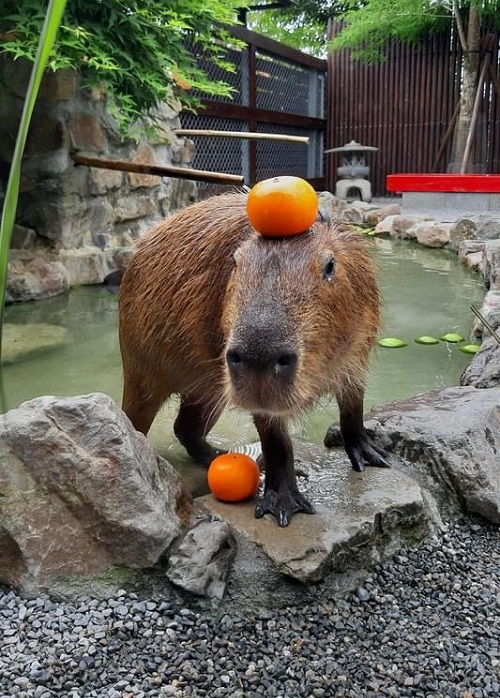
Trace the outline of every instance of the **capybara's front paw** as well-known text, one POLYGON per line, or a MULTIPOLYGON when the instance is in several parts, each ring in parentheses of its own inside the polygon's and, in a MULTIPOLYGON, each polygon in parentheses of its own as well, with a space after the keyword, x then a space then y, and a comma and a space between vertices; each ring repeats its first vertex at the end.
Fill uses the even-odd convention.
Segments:
POLYGON ((272 489, 268 489, 263 496, 259 499, 255 509, 255 518, 261 518, 267 513, 274 515, 279 526, 284 527, 288 526, 294 513, 301 512, 311 514, 315 514, 315 507, 297 490, 293 490, 287 489, 283 491, 277 491, 272 489))
POLYGON ((350 460, 354 470, 358 472, 362 472, 366 466, 371 466, 389 468, 390 464, 387 458, 387 452, 377 444, 366 433, 358 439, 349 443, 344 443, 345 449, 350 460))

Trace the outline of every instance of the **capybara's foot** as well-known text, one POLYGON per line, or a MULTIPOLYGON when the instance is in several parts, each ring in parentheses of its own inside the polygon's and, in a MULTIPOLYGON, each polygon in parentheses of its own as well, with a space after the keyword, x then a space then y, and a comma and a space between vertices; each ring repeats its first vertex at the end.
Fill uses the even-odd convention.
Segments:
POLYGON ((343 446, 344 442, 340 426, 337 424, 332 424, 328 429, 324 438, 324 443, 325 447, 330 448, 343 446))
POLYGON ((207 441, 203 440, 194 444, 190 444, 186 449, 195 462, 207 468, 208 468, 213 459, 218 456, 227 452, 227 450, 215 448, 207 441))
POLYGON ((297 490, 292 490, 288 489, 279 491, 268 489, 263 496, 259 499, 255 509, 255 518, 261 518, 267 513, 274 515, 280 527, 285 527, 289 525, 293 514, 300 512, 311 514, 315 514, 315 507, 297 490))
POLYGON ((374 442, 368 434, 364 433, 359 438, 348 443, 344 443, 345 449, 350 460, 354 470, 361 473, 365 467, 370 466, 389 468, 390 464, 387 458, 387 453, 384 449, 374 442))

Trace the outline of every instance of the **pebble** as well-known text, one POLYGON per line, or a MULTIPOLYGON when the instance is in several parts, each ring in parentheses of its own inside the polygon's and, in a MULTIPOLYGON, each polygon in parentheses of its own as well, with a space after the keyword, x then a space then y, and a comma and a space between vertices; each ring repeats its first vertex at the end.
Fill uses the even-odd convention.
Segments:
POLYGON ((0 586, 0 698, 52 698, 57 695, 66 698, 202 698, 262 696, 269 698, 379 698, 383 696, 426 698, 492 698, 500 694, 500 544, 498 527, 462 520, 427 542, 422 548, 397 551, 392 559, 371 569, 368 577, 351 593, 323 604, 239 613, 228 611, 203 611, 163 599, 142 598, 121 590, 106 601, 84 597, 61 603, 45 598, 25 599, 0 586))

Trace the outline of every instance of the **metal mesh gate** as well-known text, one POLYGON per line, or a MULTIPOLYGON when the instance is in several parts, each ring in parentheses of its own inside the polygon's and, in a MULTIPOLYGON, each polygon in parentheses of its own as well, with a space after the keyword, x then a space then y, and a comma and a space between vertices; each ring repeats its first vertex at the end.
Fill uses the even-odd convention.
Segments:
MULTIPOLYGON (((232 73, 216 66, 201 55, 197 59, 199 65, 210 78, 230 84, 235 90, 232 98, 211 98, 201 94, 202 107, 198 114, 183 111, 180 116, 182 128, 230 131, 245 131, 257 133, 309 137, 309 144, 305 144, 276 140, 256 140, 213 137, 191 136, 196 148, 193 168, 243 175, 247 186, 261 179, 282 174, 290 174, 306 178, 317 188, 324 188, 323 156, 326 121, 324 117, 326 62, 313 58, 239 27, 232 30, 239 40, 246 42, 243 48, 229 48, 225 60, 231 62, 236 70, 232 73)), ((201 197, 221 191, 221 186, 199 183, 198 190, 201 197)))

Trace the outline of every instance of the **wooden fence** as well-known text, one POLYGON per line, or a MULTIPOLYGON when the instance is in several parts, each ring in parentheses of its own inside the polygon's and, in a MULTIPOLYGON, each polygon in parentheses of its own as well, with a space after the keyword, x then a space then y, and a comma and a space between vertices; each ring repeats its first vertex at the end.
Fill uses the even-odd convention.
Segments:
MULTIPOLYGON (((388 47, 385 62, 368 66, 354 59, 347 50, 330 55, 328 61, 327 148, 338 147, 353 139, 367 145, 379 147, 379 152, 368 156, 374 196, 386 196, 385 179, 387 174, 401 172, 447 172, 453 141, 453 121, 456 116, 459 97, 462 53, 456 36, 450 33, 429 37, 417 47, 395 42, 388 47)), ((475 171, 487 173, 500 173, 500 105, 498 76, 499 54, 499 34, 493 37, 490 59, 493 70, 487 75, 482 92, 480 113, 472 155, 475 163, 475 171)), ((339 158, 337 154, 327 155, 326 170, 326 188, 334 191, 339 158)), ((329 38, 333 38, 339 27, 332 22, 329 27, 329 38)))
MULTIPOLYGON (((204 59, 203 55, 198 56, 198 63, 211 78, 223 80, 234 88, 234 98, 211 98, 202 95, 202 109, 196 114, 186 111, 181 113, 182 129, 196 129, 240 131, 308 137, 309 145, 277 140, 256 140, 192 137, 196 150, 193 168, 243 175, 248 186, 264 178, 284 174, 290 174, 306 178, 318 189, 324 189, 324 138, 326 130, 325 108, 326 62, 299 52, 241 27, 235 27, 231 31, 244 45, 229 48, 226 59, 234 65, 234 72, 223 71, 204 59)), ((200 183, 199 196, 221 192, 220 187, 200 183)))

